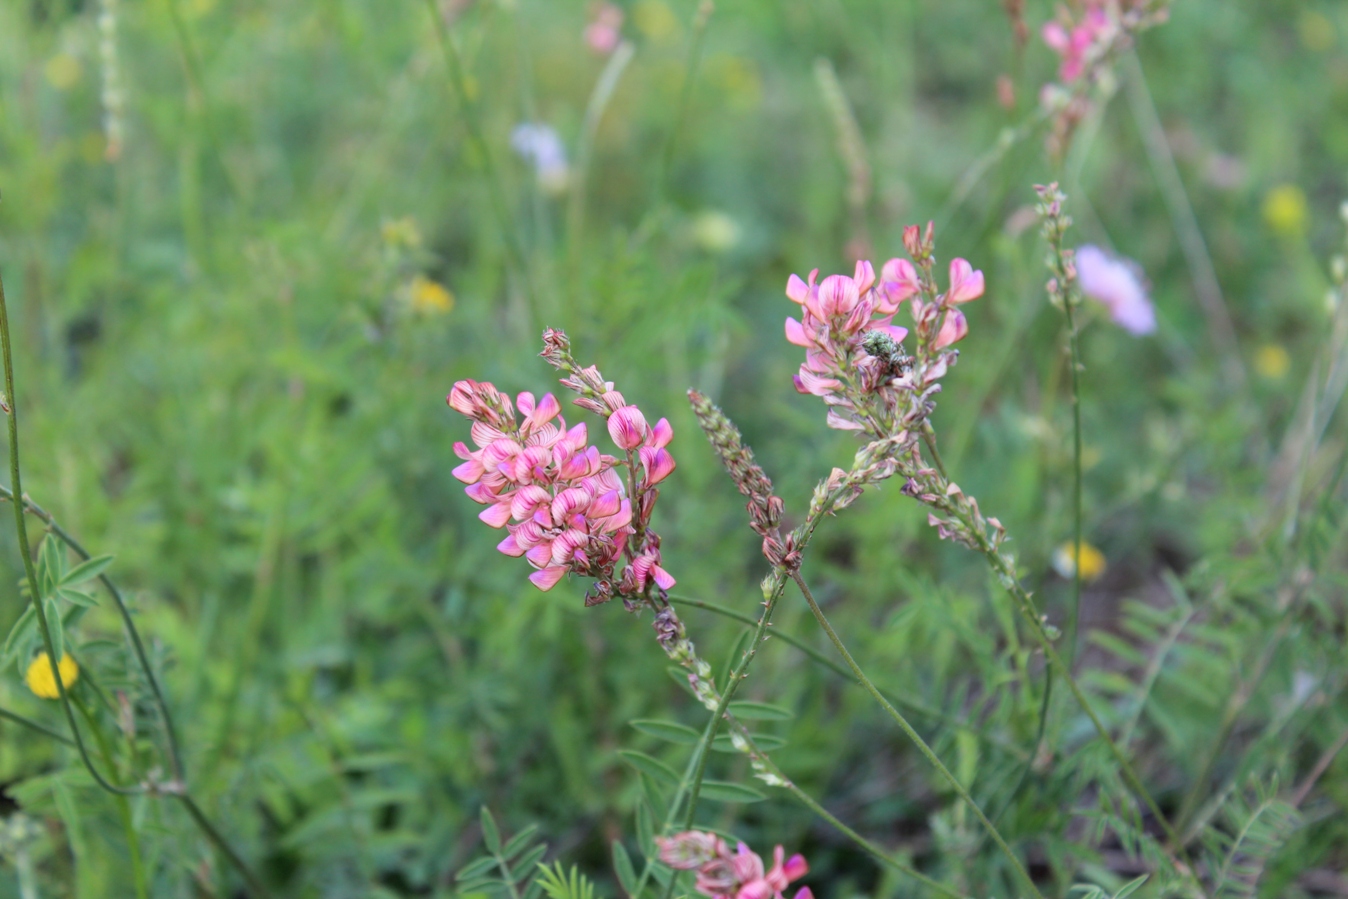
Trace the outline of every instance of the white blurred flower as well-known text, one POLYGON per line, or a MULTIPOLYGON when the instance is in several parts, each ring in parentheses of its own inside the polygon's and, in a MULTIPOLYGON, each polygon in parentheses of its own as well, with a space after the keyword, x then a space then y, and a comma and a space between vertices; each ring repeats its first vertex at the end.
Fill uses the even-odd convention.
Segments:
POLYGON ((693 221, 691 230, 694 241, 703 250, 712 253, 723 253, 732 249, 740 242, 741 228, 734 218, 718 210, 706 210, 697 215, 693 221))
POLYGON ((1130 260, 1113 257, 1094 245, 1084 245, 1076 251, 1075 260, 1079 286, 1084 294, 1100 302, 1108 309, 1113 320, 1130 333, 1141 335, 1152 333, 1156 328, 1155 312, 1147 293, 1139 267, 1130 260))
POLYGON ((557 132, 548 125, 536 123, 522 123, 512 131, 511 144, 516 153, 534 166, 539 184, 546 193, 559 194, 566 189, 569 179, 569 168, 563 143, 557 132))

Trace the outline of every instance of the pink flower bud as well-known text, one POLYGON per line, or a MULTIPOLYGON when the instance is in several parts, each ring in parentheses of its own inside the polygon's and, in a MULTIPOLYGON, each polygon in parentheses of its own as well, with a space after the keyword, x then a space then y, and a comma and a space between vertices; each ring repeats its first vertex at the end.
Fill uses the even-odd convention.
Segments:
POLYGON ((919 257, 922 253, 921 233, 919 225, 914 224, 905 226, 902 233, 902 242, 905 249, 911 257, 919 257))
POLYGON ((635 405, 625 405, 615 411, 608 419, 608 430, 615 444, 625 450, 631 450, 642 444, 645 440, 648 428, 644 416, 635 405))
POLYGON ((858 260, 856 263, 853 279, 858 291, 863 294, 870 290, 876 280, 874 269, 870 262, 865 260, 858 260))

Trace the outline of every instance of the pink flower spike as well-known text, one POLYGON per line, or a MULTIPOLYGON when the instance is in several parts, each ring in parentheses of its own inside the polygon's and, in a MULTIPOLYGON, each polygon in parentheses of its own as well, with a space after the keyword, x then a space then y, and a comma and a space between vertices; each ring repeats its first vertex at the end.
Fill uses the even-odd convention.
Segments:
POLYGON ((674 435, 672 427, 666 418, 661 418, 654 427, 652 431, 649 443, 654 446, 659 447, 667 446, 672 440, 674 435))
POLYGON ((808 348, 811 344, 807 336, 801 323, 794 318, 788 317, 785 322, 785 336, 789 343, 799 346, 808 348))
POLYGON ((542 591, 547 592, 558 583, 567 574, 567 568, 560 566, 550 566, 534 572, 529 576, 529 580, 542 591))
POLYGON ((798 304, 803 304, 809 293, 809 288, 804 281, 794 274, 789 277, 786 289, 786 296, 794 302, 798 304))
POLYGON ((625 450, 631 450, 642 444, 645 440, 648 429, 644 416, 635 405, 625 405, 615 411, 609 418, 607 423, 610 435, 615 444, 625 450))
POLYGON ((639 453, 641 461, 646 472, 646 485, 653 485, 659 483, 675 470, 676 464, 674 459, 668 451, 662 447, 642 447, 639 453))
POLYGON ((956 309, 951 309, 947 314, 934 344, 934 349, 941 349, 962 340, 968 333, 968 323, 962 312, 956 309))
POLYGON ((947 302, 951 304, 961 304, 979 298, 984 292, 984 277, 982 271, 974 270, 968 261, 961 258, 956 258, 951 261, 949 269, 950 285, 947 295, 947 302))

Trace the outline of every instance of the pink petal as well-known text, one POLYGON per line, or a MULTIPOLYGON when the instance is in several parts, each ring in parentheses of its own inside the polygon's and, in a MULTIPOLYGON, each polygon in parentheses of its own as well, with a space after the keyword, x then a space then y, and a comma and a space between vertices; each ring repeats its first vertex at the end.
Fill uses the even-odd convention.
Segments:
POLYGON ((951 304, 959 304, 976 299, 984 293, 984 277, 981 271, 973 270, 971 264, 961 258, 956 258, 951 261, 949 269, 950 285, 947 295, 947 302, 951 304))
POLYGON ((855 266, 855 270, 853 278, 859 292, 863 294, 870 290, 876 280, 874 269, 869 261, 862 260, 858 260, 855 266))
POLYGON ((663 447, 668 445, 672 440, 674 435, 672 427, 666 418, 661 418, 653 428, 650 439, 650 444, 657 447, 663 447))
POLYGON ((452 475, 463 483, 470 484, 476 483, 481 477, 484 472, 484 469, 480 462, 471 459, 452 469, 452 475))
POLYGON ((807 336, 801 323, 792 317, 788 317, 785 322, 785 335, 788 342, 801 347, 809 347, 811 344, 807 336))
POLYGON ((830 275, 819 286, 819 305, 824 317, 845 316, 852 312, 860 298, 856 283, 851 278, 840 275, 830 275))
POLYGON ((517 394, 516 401, 516 406, 521 413, 527 416, 531 414, 534 410, 536 403, 535 396, 530 392, 527 391, 517 394))
POLYGON ((529 548, 525 555, 526 559, 532 564, 540 568, 547 566, 550 562, 552 557, 552 541, 543 541, 529 548))
POLYGON ((1055 21, 1044 24, 1041 35, 1045 43, 1052 49, 1060 54, 1065 53, 1069 46, 1069 35, 1061 24, 1055 21))
POLYGON ((968 334, 968 325, 965 317, 957 308, 948 311, 934 344, 934 348, 940 349, 962 340, 968 334))
POLYGON ((676 466, 675 460, 669 452, 662 447, 642 447, 639 453, 641 460, 646 472, 646 480, 647 486, 657 484, 673 472, 676 466))
POLYGON ((510 535, 497 545, 497 549, 501 552, 509 556, 516 557, 522 556, 526 550, 518 544, 514 535, 510 535))
POLYGON ((865 426, 859 423, 843 417, 834 410, 830 409, 827 416, 826 421, 828 427, 841 430, 849 430, 853 431, 864 430, 865 426))
POLYGON ((534 572, 529 576, 529 580, 542 591, 546 592, 556 585, 567 574, 567 568, 560 566, 551 566, 534 572))
POLYGON ((799 304, 803 304, 809 292, 808 286, 797 275, 793 274, 789 277, 786 289, 786 296, 794 302, 799 304))
POLYGON ((676 584, 676 580, 661 567, 656 564, 652 569, 655 582, 662 590, 668 590, 676 584))
POLYGON ((511 519, 511 505, 509 501, 495 503, 484 510, 477 516, 485 523, 494 528, 501 528, 511 519))
POLYGON ((625 405, 615 411, 609 418, 607 423, 610 435, 615 444, 625 450, 634 449, 644 442, 648 429, 644 416, 636 405, 625 405))
POLYGON ((808 873, 809 868, 807 863, 803 856, 799 854, 795 854, 786 860, 782 870, 786 877, 788 882, 796 880, 808 873))

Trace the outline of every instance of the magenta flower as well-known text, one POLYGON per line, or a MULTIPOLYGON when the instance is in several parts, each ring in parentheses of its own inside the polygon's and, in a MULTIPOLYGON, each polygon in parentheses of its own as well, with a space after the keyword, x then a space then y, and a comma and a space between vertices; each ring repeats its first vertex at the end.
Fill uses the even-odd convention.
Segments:
POLYGON ((1113 257, 1095 245, 1086 245, 1076 249, 1075 264, 1078 280, 1082 293, 1103 304, 1115 322, 1134 335, 1146 335, 1156 330, 1155 312, 1137 265, 1130 260, 1113 257))
POLYGON ((621 8, 611 2, 605 2, 598 5, 593 17, 584 30, 585 41, 592 51, 601 55, 608 55, 615 50, 621 39, 621 28, 624 16, 621 8))
MULTIPOLYGON (((668 838, 656 837, 661 860, 677 870, 697 870, 695 890, 712 899, 781 899, 784 891, 791 882, 804 876, 809 871, 804 857, 797 854, 786 860, 782 845, 775 846, 772 869, 765 869, 763 859, 740 842, 734 855, 730 853, 725 842, 715 835, 698 831, 688 831, 668 838)), ((813 899, 811 889, 803 887, 795 893, 794 899, 813 899)))

